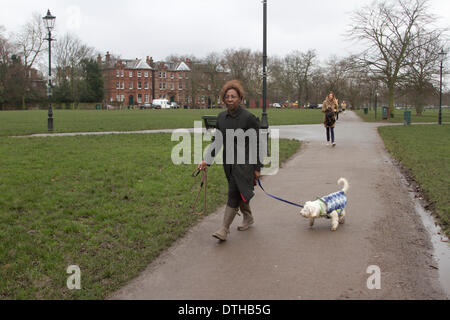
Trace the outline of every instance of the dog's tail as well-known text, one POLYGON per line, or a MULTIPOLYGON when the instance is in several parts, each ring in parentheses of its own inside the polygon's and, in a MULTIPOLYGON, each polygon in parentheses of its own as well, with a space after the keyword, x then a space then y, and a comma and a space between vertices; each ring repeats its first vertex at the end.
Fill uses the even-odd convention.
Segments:
POLYGON ((338 185, 342 183, 343 183, 343 189, 341 189, 345 192, 343 193, 347 193, 347 192, 349 188, 349 184, 347 180, 348 179, 342 178, 341 177, 338 181, 338 185))

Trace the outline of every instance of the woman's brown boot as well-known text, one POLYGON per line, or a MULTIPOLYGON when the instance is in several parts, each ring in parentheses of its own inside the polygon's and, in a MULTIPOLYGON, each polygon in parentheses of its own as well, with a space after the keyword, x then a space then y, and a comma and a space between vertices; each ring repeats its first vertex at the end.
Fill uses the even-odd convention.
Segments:
POLYGON ((213 234, 213 238, 214 237, 222 241, 226 241, 227 236, 229 232, 229 228, 235 217, 238 212, 238 208, 232 208, 228 206, 226 206, 226 207, 223 220, 222 227, 213 234))
POLYGON ((251 209, 248 203, 244 202, 245 201, 240 201, 240 211, 242 212, 243 216, 243 220, 242 225, 241 225, 236 228, 240 231, 244 231, 249 229, 250 225, 251 225, 255 222, 254 221, 252 214, 251 209))

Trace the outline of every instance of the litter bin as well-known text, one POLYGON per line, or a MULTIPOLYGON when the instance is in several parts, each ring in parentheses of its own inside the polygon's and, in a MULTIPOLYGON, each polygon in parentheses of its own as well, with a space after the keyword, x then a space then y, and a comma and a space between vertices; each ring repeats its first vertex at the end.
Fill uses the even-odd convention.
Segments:
POLYGON ((368 108, 364 108, 364 114, 368 114, 368 108))
POLYGON ((101 104, 96 104, 96 110, 101 110, 101 104))
POLYGON ((383 107, 382 110, 382 118, 383 120, 387 120, 389 116, 389 108, 387 107, 383 107))
POLYGON ((410 125, 411 123, 411 111, 404 111, 404 125, 410 125))
POLYGON ((205 124, 205 128, 208 130, 210 129, 214 129, 216 127, 217 117, 218 116, 203 116, 202 119, 203 119, 205 124))

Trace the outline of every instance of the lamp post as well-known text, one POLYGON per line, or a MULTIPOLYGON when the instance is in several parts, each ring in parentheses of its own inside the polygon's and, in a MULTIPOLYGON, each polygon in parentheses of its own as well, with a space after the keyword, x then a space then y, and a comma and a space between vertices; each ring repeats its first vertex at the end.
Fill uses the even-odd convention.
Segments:
POLYGON ((48 89, 48 93, 47 91, 49 101, 48 118, 48 129, 49 131, 53 131, 53 114, 51 102, 52 91, 51 72, 51 41, 54 41, 51 36, 51 32, 54 27, 56 17, 51 15, 50 10, 48 10, 47 14, 43 19, 45 23, 45 25, 48 31, 48 38, 43 40, 47 40, 49 43, 49 68, 48 89))
POLYGON ((374 105, 375 113, 375 121, 377 118, 377 107, 378 95, 379 95, 378 91, 375 91, 375 107, 374 105))
POLYGON ((445 57, 445 53, 443 49, 439 52, 440 68, 440 98, 439 111, 439 115, 438 124, 441 125, 442 123, 442 84, 443 66, 443 62, 445 57))
POLYGON ((268 142, 268 129, 269 127, 267 114, 266 110, 267 94, 267 0, 263 0, 263 110, 261 122, 260 127, 267 136, 267 144, 268 142))

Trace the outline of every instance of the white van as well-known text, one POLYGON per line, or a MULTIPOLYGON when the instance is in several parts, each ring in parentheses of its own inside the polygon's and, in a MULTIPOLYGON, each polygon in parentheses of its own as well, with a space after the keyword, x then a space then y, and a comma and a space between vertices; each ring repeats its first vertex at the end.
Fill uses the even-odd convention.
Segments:
POLYGON ((152 103, 153 107, 157 109, 170 109, 170 104, 168 100, 166 99, 154 99, 152 103))

